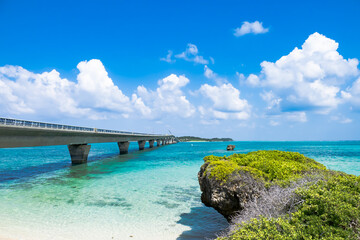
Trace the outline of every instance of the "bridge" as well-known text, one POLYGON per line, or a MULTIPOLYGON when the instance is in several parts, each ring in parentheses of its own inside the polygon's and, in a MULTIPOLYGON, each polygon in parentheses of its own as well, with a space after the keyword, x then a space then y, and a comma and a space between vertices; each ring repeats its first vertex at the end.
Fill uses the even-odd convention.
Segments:
POLYGON ((144 150, 146 142, 149 141, 149 148, 154 148, 154 144, 156 141, 157 146, 171 144, 177 142, 175 136, 171 135, 150 134, 131 132, 111 130, 84 127, 47 123, 4 118, 0 118, 0 148, 32 147, 37 146, 67 145, 69 150, 72 163, 77 164, 86 163, 91 146, 89 143, 94 143, 117 142, 120 154, 127 154, 130 142, 138 142, 139 150, 144 150))

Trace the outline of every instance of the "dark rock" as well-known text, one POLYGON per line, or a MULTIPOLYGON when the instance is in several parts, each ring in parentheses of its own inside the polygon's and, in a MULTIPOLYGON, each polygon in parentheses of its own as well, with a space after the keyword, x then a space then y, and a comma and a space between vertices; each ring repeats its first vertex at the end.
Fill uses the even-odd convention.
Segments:
POLYGON ((264 184, 261 182, 254 179, 250 173, 241 171, 239 172, 234 172, 226 182, 218 180, 214 177, 210 176, 210 171, 205 171, 209 164, 208 162, 202 165, 198 175, 199 184, 202 192, 201 199, 204 204, 209 207, 213 207, 229 221, 230 221, 232 216, 236 215, 236 213, 244 209, 247 203, 259 197, 260 193, 264 188, 264 184))
POLYGON ((235 145, 228 145, 227 147, 227 151, 233 151, 235 149, 235 145))

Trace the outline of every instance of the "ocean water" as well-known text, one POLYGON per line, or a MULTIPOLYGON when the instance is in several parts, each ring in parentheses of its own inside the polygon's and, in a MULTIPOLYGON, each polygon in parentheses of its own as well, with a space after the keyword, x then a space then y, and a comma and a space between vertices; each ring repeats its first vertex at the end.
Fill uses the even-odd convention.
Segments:
MULTIPOLYGON (((205 207, 201 202, 197 174, 205 156, 211 154, 221 156, 233 153, 225 150, 228 142, 191 142, 158 147, 154 150, 136 151, 137 144, 131 142, 129 154, 119 156, 117 143, 92 144, 88 163, 75 166, 71 165, 67 146, 36 147, 32 148, 0 149, 0 239, 58 239, 75 240, 128 239, 199 239, 214 238, 218 232, 228 226, 226 220, 212 208, 205 207)), ((263 149, 273 149, 299 152, 317 160, 331 169, 344 171, 351 174, 360 175, 360 141, 343 141, 339 142, 232 142, 237 146, 234 152, 241 153, 263 149)))

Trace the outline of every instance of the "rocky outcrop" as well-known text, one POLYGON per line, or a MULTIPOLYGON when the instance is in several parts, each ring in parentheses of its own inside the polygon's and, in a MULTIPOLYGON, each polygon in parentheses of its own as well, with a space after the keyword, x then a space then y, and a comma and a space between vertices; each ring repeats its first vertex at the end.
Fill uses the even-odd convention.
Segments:
MULTIPOLYGON (((245 154, 234 154, 230 156, 220 157, 211 155, 204 158, 204 162, 198 174, 198 178, 200 186, 202 192, 201 199, 204 204, 215 209, 229 220, 235 215, 243 214, 251 209, 258 209, 255 211, 251 210, 251 212, 259 212, 259 215, 278 215, 285 211, 289 211, 294 206, 287 206, 288 202, 292 202, 294 190, 299 186, 309 182, 315 181, 314 176, 321 172, 326 170, 325 166, 301 154, 294 152, 270 151, 258 151, 245 154), (284 199, 280 199, 277 195, 280 192, 286 195, 284 199), (308 175, 312 176, 311 179, 307 180, 308 175)), ((257 214, 250 213, 248 216, 257 214)))
POLYGON ((360 211, 359 207, 360 191, 360 177, 336 171, 329 170, 323 165, 299 153, 278 151, 257 151, 244 154, 234 154, 230 156, 219 157, 211 155, 204 158, 205 163, 201 167, 198 177, 202 193, 201 200, 207 206, 212 207, 227 218, 230 223, 229 228, 222 232, 218 240, 250 239, 299 239, 305 236, 309 239, 347 239, 360 240, 360 211))
POLYGON ((209 207, 213 207, 229 221, 237 212, 243 210, 247 203, 258 197, 260 193, 264 188, 264 184, 260 181, 254 179, 249 172, 241 171, 233 173, 226 182, 210 176, 210 171, 206 171, 209 164, 210 163, 206 162, 202 165, 198 174, 198 178, 200 186, 202 192, 201 199, 204 204, 209 207))
POLYGON ((233 151, 235 149, 235 145, 227 145, 227 151, 233 151))

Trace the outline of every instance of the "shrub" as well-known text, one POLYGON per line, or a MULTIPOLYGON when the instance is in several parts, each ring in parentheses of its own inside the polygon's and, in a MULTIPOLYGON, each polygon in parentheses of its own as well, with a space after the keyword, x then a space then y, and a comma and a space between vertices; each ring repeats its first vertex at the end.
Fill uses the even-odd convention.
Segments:
POLYGON ((237 173, 240 171, 246 171, 251 173, 255 177, 269 182, 273 182, 282 185, 287 185, 290 181, 301 177, 306 173, 316 170, 325 170, 326 168, 321 164, 312 159, 306 157, 299 153, 293 152, 271 151, 258 151, 245 154, 234 154, 228 157, 217 157, 212 155, 204 158, 204 161, 209 164, 207 171, 210 171, 210 177, 214 177, 218 180, 226 182, 233 173, 237 173))
POLYGON ((265 217, 255 218, 249 221, 238 224, 234 227, 235 229, 228 236, 217 239, 226 240, 275 239, 300 239, 322 239, 326 240, 341 239, 348 239, 353 240, 360 239, 360 178, 355 176, 338 172, 328 171, 324 173, 324 179, 319 181, 309 187, 302 187, 295 192, 302 201, 297 207, 295 212, 291 213, 275 218, 265 217))

